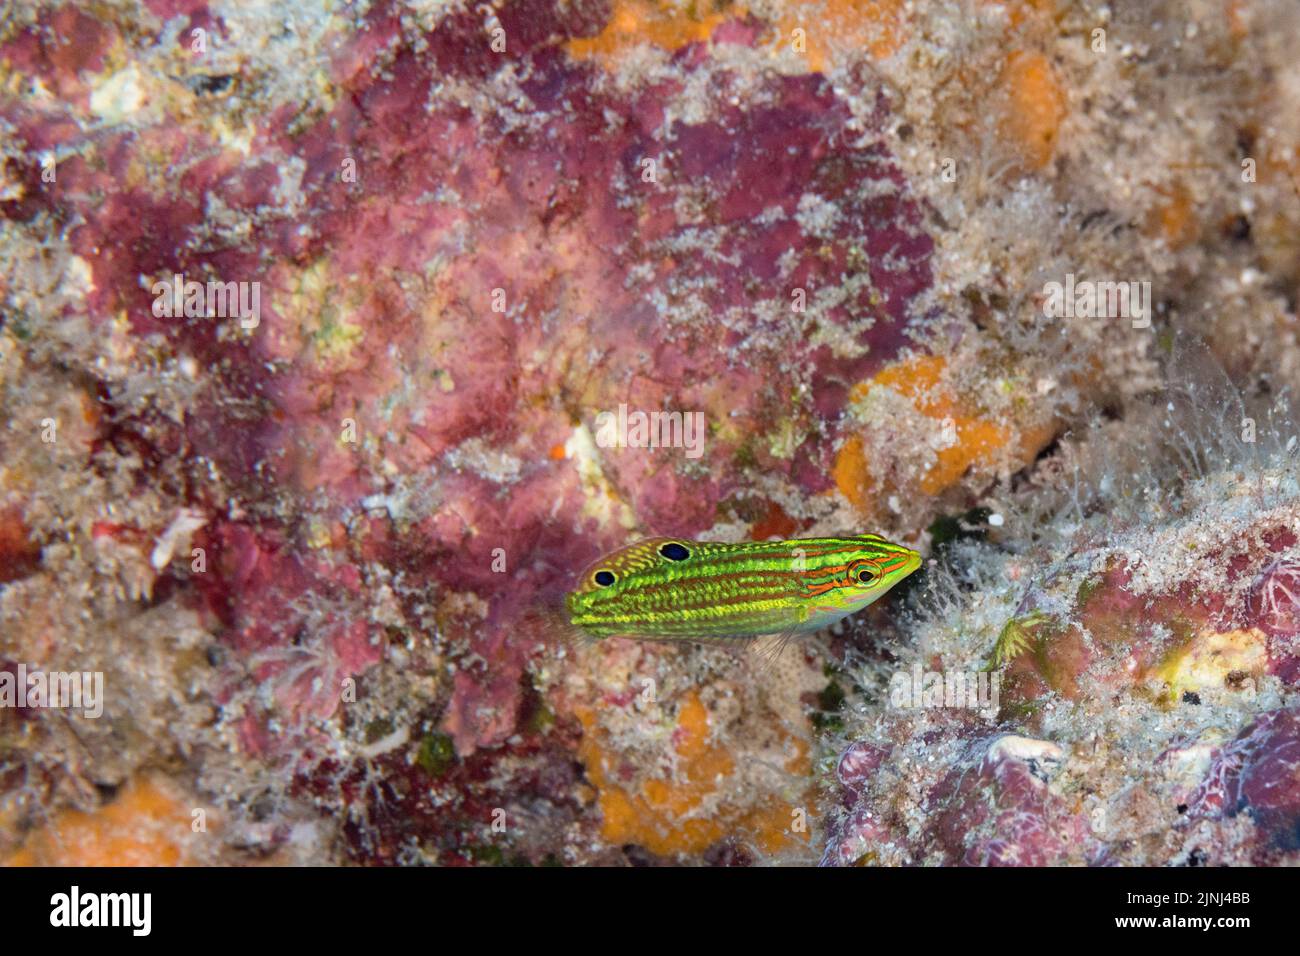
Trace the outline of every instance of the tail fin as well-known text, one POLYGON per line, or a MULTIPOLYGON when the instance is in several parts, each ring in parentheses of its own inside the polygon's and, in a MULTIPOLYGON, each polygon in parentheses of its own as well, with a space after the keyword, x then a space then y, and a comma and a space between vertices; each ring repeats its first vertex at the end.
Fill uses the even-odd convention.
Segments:
POLYGON ((590 646, 597 641, 572 623, 562 594, 538 596, 519 620, 519 630, 529 638, 556 650, 590 646))

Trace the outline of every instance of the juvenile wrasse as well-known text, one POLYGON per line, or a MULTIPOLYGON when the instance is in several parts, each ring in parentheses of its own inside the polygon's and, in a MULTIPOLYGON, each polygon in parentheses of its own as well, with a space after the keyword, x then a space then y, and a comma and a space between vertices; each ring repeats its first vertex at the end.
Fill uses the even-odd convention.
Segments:
POLYGON ((665 537, 646 539, 611 553, 590 565, 564 600, 569 623, 589 638, 617 636, 705 641, 771 634, 790 636, 815 632, 871 604, 921 565, 920 553, 874 534, 856 536, 733 543, 701 542, 665 537))

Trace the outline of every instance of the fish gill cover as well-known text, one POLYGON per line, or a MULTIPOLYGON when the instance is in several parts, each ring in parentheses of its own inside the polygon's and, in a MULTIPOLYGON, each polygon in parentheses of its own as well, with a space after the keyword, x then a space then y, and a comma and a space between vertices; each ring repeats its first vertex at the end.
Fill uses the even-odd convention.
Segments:
POLYGON ((9 6, 0 19, 0 861, 15 863, 1021 863, 1296 862, 1299 598, 1294 421, 1286 390, 1300 371, 1300 70, 1291 54, 1300 14, 1283 0, 1159 4, 788 1, 686 5, 658 1, 146 2, 9 6), (559 641, 553 609, 591 563, 643 537, 760 542, 872 533, 925 554, 924 569, 848 621, 774 655, 631 639, 559 641), (59 676, 78 679, 81 708, 61 707, 59 676))

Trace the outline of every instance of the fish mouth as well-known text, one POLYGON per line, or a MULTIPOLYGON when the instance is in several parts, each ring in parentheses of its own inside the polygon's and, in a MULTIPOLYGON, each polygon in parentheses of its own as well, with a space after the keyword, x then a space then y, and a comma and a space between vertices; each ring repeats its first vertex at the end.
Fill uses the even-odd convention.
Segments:
POLYGON ((923 560, 921 554, 916 551, 910 551, 908 559, 903 568, 904 577, 909 575, 917 570, 921 565, 923 560))

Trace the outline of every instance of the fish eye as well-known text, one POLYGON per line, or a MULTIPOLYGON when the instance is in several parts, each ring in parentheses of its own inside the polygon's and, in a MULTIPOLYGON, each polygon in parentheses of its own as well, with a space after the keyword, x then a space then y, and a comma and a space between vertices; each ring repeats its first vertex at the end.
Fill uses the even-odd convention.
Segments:
POLYGON ((878 571, 872 567, 865 566, 858 569, 855 576, 858 582, 865 584, 870 584, 879 579, 880 575, 878 571))
POLYGON ((596 572, 593 579, 596 584, 601 587, 607 587, 612 585, 616 582, 616 577, 612 571, 602 569, 596 572))
POLYGON ((689 549, 677 542, 670 542, 663 545, 659 548, 659 554, 668 560, 677 561, 686 560, 690 555, 689 549))

